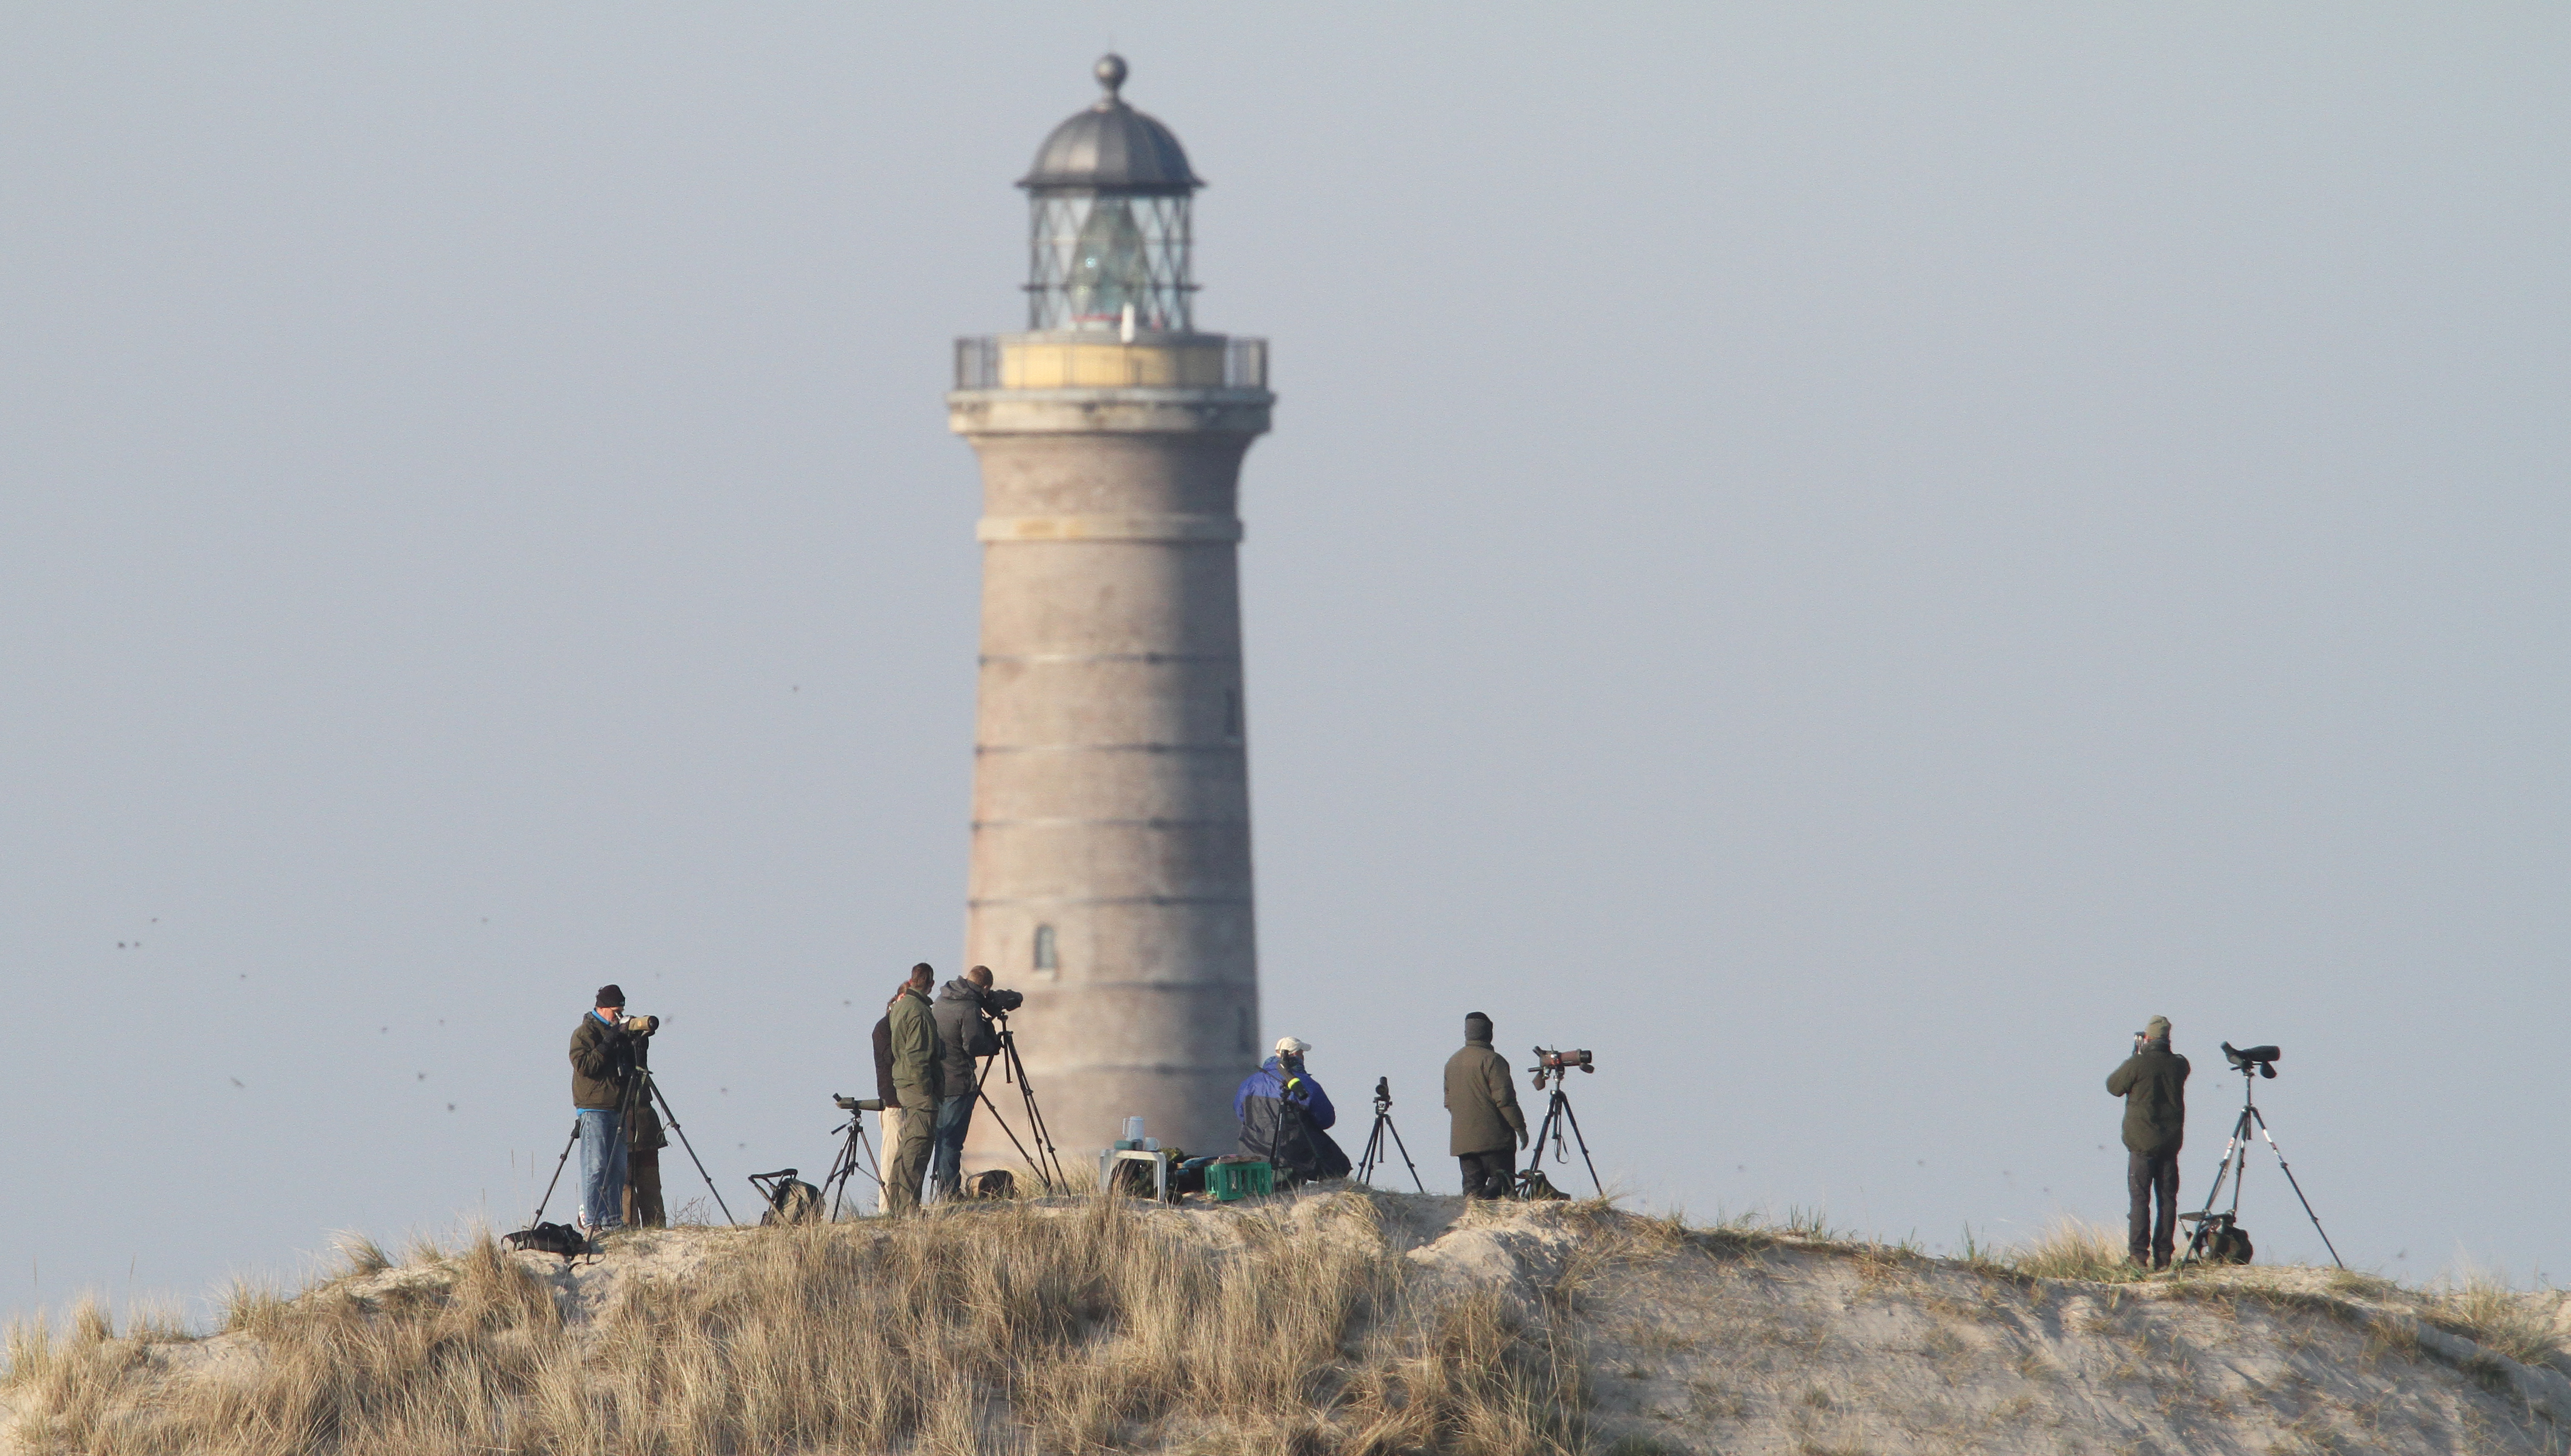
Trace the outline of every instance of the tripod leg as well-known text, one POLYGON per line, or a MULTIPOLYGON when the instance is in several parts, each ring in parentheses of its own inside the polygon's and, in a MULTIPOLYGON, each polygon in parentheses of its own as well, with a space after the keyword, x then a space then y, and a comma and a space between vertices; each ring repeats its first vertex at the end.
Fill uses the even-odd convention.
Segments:
POLYGON ((1413 1177, 1415 1186, 1421 1194, 1425 1194, 1424 1182, 1420 1178, 1415 1166, 1407 1152, 1395 1127, 1388 1116, 1384 1120, 1385 1129, 1390 1132, 1395 1146, 1413 1177))
POLYGON ((1066 1182, 1056 1149, 1015 1046, 1013 1030, 1002 1033, 1002 1049, 1022 1098, 1029 1123, 1031 1136, 1035 1141, 1044 1161, 1036 1166, 1039 1177, 1049 1193, 1066 1182))
POLYGON ((1567 1098, 1562 1097, 1561 1105, 1574 1140, 1583 1156, 1584 1162, 1592 1179, 1594 1193, 1603 1200, 1603 1186, 1597 1174, 1583 1135, 1577 1122, 1576 1115, 1567 1098))
POLYGON ((2177 1263, 2195 1262, 2206 1250, 2210 1214, 2219 1198, 2228 1179, 2234 1185, 2236 1209, 2239 1195, 2236 1161, 2249 1132, 2251 1113, 2245 1108, 2227 1145, 2215 1179, 2209 1189, 2207 1201, 2195 1221, 2195 1226, 2177 1263))
POLYGON ((530 1228, 541 1222, 543 1213, 557 1185, 570 1153, 579 1136, 580 1126, 577 1118, 552 1178, 529 1224, 530 1228))
POLYGON ((726 1217, 728 1224, 737 1224, 714 1182, 695 1153, 675 1113, 658 1087, 656 1077, 650 1080, 651 1095, 657 1099, 667 1121, 669 1130, 677 1135, 726 1217))
POLYGON ((2268 1141, 2299 1200, 2320 1235, 2334 1262, 2339 1268, 2345 1268, 2319 1219, 2302 1191, 2282 1150, 2265 1124, 2264 1115, 2258 1117, 2259 1132, 2268 1141))
MULTIPOLYGON (((844 1140, 834 1156, 834 1160, 820 1187, 831 1196, 828 1221, 837 1222, 845 1181, 854 1171, 855 1138, 851 1136, 844 1140)), ((861 1113, 852 1112, 848 1131, 852 1134, 862 1117, 861 1113)))
POLYGON ((976 1094, 996 1125, 1000 1127, 1020 1157, 1033 1171, 1048 1195, 1054 1192, 1054 1185, 1048 1179, 1042 1162, 1030 1155, 1026 1147, 1006 1121, 996 1104, 989 1097, 986 1086, 977 1083, 976 1094))

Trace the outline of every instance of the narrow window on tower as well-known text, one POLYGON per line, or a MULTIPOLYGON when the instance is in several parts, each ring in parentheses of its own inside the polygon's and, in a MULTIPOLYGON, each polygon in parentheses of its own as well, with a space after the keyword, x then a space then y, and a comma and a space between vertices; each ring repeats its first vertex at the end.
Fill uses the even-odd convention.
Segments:
POLYGON ((1255 1053, 1256 1043, 1252 1011, 1245 1007, 1238 1010, 1238 1038, 1240 1050, 1244 1053, 1255 1053))
POLYGON ((1241 741, 1244 735, 1241 694, 1239 689, 1227 689, 1224 698, 1224 736, 1230 741, 1241 741))
POLYGON ((1056 931, 1050 924, 1042 924, 1035 929, 1033 944, 1033 969, 1038 972, 1057 974, 1059 969, 1056 945, 1056 931))

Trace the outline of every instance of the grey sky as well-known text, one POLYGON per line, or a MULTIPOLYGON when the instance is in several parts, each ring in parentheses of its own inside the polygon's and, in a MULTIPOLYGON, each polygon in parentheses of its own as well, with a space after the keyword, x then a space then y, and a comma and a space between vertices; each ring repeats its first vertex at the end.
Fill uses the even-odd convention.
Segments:
MULTIPOLYGON (((1572 1091, 1611 1182, 1698 1214, 1795 1207, 1937 1246, 2122 1212, 2115 1107, 2100 1085, 2144 1017, 2166 1012, 2198 1069, 2183 1201, 2200 1199, 2237 1096, 2217 1040, 2282 1042, 2262 1104, 2349 1261, 2417 1278, 2467 1254, 2525 1278, 2565 1263, 2559 1080, 2566 918, 2565 385, 2571 385, 2571 15, 2558 7, 1675 7, 1610 16, 1454 7, 357 7, 177 9, 19 6, 0 26, 0 1307, 287 1267, 327 1233, 522 1219, 569 1126, 563 1042, 599 981, 672 1020, 657 1059, 679 1113, 738 1211, 748 1171, 828 1161, 829 1094, 865 1086, 864 1030, 910 960, 951 968, 960 931, 975 633, 974 463, 941 416, 950 336, 1017 325, 1024 166, 1111 40, 1213 186, 1198 207, 1202 321, 1274 339, 1279 425, 1246 469, 1246 581, 1267 1035, 1297 1033, 1344 1108, 1384 1073, 1433 1188, 1452 1187, 1433 1075, 1474 1008, 1517 1062, 1536 1039, 1597 1049, 1572 1091)), ((2320 1252, 2263 1152, 2244 1209, 2264 1251, 2320 1252)))

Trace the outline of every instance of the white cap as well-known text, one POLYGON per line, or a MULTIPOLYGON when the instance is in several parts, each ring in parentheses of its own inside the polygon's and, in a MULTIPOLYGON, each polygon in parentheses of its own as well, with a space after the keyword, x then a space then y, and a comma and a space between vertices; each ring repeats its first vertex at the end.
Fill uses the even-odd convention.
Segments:
POLYGON ((1278 1056, 1292 1055, 1300 1055, 1310 1050, 1310 1044, 1292 1036, 1284 1036, 1275 1043, 1274 1051, 1278 1056))

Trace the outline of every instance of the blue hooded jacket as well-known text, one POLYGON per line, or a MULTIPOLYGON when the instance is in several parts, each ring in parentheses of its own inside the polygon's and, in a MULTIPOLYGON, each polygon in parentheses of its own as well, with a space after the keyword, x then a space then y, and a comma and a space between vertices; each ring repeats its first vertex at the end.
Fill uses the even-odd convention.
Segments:
POLYGON ((1236 1120, 1248 1122, 1250 1098, 1259 1097, 1288 1102, 1304 1110, 1318 1129, 1326 1130, 1335 1125, 1334 1109, 1325 1092, 1314 1078, 1298 1068, 1290 1072, 1284 1068, 1280 1057, 1272 1056, 1242 1083, 1236 1095, 1236 1120))
POLYGON ((1344 1177, 1351 1169, 1345 1155, 1324 1131, 1335 1122, 1335 1112, 1320 1084, 1298 1068, 1286 1068, 1279 1057, 1272 1057, 1241 1084, 1234 1107, 1242 1127, 1241 1152, 1271 1162, 1285 1183, 1344 1177))

